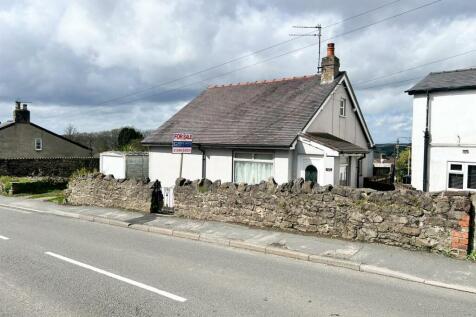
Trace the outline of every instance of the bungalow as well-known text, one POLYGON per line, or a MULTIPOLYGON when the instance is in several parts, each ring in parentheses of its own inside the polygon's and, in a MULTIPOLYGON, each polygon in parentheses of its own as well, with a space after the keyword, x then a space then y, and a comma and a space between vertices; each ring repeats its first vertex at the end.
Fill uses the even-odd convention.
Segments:
POLYGON ((431 73, 413 87, 406 92, 413 97, 412 157, 412 186, 419 190, 430 191, 457 190, 476 191, 476 129, 474 121, 476 117, 476 68, 431 73))
POLYGON ((172 187, 179 176, 191 179, 207 178, 224 182, 239 182, 254 184, 273 176, 279 184, 300 177, 321 184, 362 186, 364 177, 372 175, 373 151, 374 144, 346 72, 341 72, 339 59, 334 55, 334 43, 329 43, 326 56, 322 61, 322 72, 316 75, 225 85, 212 86, 203 92, 142 141, 149 149, 149 179, 160 180, 165 187, 172 187), (172 154, 173 135, 180 132, 189 133, 194 138, 191 154, 172 154))
POLYGON ((0 124, 0 159, 35 158, 72 157, 92 157, 92 149, 55 133, 35 124, 30 121, 30 112, 26 104, 21 104, 17 100, 13 114, 13 120, 6 121, 0 124))

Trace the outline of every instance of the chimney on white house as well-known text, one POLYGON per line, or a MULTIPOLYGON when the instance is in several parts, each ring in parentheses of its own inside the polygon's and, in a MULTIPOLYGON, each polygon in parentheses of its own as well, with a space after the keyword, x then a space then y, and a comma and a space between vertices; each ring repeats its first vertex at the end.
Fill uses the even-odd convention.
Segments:
POLYGON ((340 63, 339 58, 335 56, 335 47, 334 43, 328 43, 327 48, 327 57, 322 58, 321 69, 322 67, 321 76, 321 84, 327 84, 333 82, 336 77, 338 76, 339 72, 340 63))

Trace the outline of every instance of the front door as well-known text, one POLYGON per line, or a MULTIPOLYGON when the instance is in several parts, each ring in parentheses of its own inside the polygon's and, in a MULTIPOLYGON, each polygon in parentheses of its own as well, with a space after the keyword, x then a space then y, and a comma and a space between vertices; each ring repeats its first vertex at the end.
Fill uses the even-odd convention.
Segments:
POLYGON ((315 183, 317 183, 318 176, 318 172, 316 167, 313 165, 308 165, 305 170, 305 181, 311 181, 315 183))

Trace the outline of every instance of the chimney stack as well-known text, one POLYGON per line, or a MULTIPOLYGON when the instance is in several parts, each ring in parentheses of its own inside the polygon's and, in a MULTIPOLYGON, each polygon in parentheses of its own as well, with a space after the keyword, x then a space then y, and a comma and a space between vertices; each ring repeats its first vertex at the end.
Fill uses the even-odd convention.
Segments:
POLYGON ((325 84, 332 83, 339 74, 340 70, 339 71, 340 63, 339 58, 335 56, 335 47, 334 43, 328 43, 327 48, 327 56, 322 59, 321 68, 322 66, 321 77, 321 84, 325 84))
POLYGON ((29 123, 30 121, 30 113, 27 107, 27 104, 23 104, 22 106, 20 101, 15 101, 16 104, 14 112, 13 117, 15 123, 29 123))

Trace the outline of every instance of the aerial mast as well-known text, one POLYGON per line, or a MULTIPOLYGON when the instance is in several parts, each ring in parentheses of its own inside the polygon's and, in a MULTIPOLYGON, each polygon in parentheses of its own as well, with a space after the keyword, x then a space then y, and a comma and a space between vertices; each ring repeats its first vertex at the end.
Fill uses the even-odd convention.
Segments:
POLYGON ((314 33, 294 34, 290 34, 290 36, 301 36, 299 37, 306 36, 311 36, 318 37, 318 65, 317 72, 321 74, 321 42, 322 32, 322 28, 320 24, 315 25, 317 26, 293 26, 293 28, 308 29, 316 29, 318 33, 314 33))

